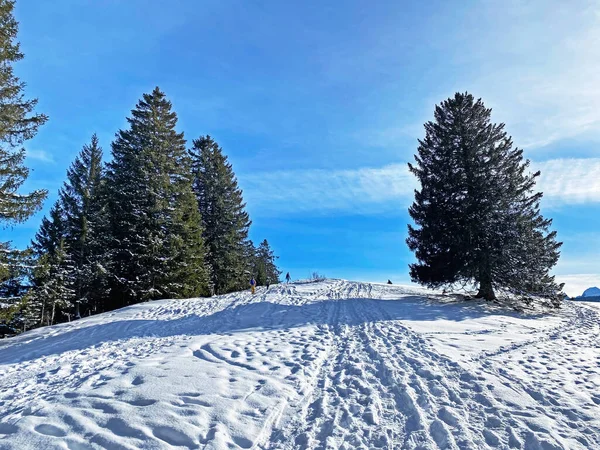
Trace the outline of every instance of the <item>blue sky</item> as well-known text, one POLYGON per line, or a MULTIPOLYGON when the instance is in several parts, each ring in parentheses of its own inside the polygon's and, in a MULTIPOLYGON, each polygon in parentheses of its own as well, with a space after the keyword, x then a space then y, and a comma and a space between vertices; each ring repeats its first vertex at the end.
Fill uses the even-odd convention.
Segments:
MULTIPOLYGON (((405 244, 407 213, 415 183, 406 168, 423 133, 423 123, 432 117, 434 105, 457 92, 468 90, 493 108, 493 120, 505 122, 510 135, 543 174, 539 186, 546 194, 543 213, 553 218, 564 247, 556 273, 571 296, 600 283, 600 9, 593 1, 419 2, 291 2, 160 0, 57 0, 46 2, 20 0, 15 7, 25 59, 15 69, 27 85, 27 95, 39 98, 39 111, 50 115, 50 120, 27 146, 29 166, 34 169, 26 187, 47 187, 51 193, 44 210, 50 208, 71 161, 95 131, 109 158, 111 141, 142 94, 159 85, 172 101, 188 140, 207 133, 216 138, 232 161, 254 222, 250 236, 257 241, 267 237, 279 256, 282 269, 301 279, 316 270, 328 276, 377 281, 408 282, 407 264, 413 259, 405 244)), ((3 231, 21 247, 27 244, 40 224, 41 214, 17 227, 3 231)))

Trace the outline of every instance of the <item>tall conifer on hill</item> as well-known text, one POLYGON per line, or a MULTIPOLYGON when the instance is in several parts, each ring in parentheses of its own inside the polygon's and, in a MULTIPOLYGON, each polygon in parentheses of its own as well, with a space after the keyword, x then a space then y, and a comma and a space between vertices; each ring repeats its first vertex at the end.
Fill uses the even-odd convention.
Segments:
POLYGON ((420 189, 415 191, 415 201, 408 211, 418 227, 409 226, 408 246, 416 255, 418 262, 410 266, 411 279, 433 288, 460 282, 477 284, 479 288, 478 297, 494 299, 496 289, 507 290, 515 294, 547 297, 558 303, 561 288, 548 273, 558 260, 561 243, 556 241, 556 231, 550 231, 551 221, 542 217, 539 206, 542 194, 533 191, 539 172, 529 173, 529 161, 523 159, 523 151, 513 147, 512 140, 504 130, 504 124, 491 124, 491 110, 470 94, 457 93, 454 97, 443 102, 435 108, 434 120, 425 124, 425 137, 420 143, 415 165, 409 163, 409 170, 419 178, 420 189))
MULTIPOLYGON (((47 116, 33 112, 37 103, 36 99, 26 100, 23 91, 25 84, 14 75, 12 64, 24 58, 16 41, 18 24, 13 16, 14 0, 0 0, 0 173, 0 228, 23 221, 39 210, 47 194, 46 190, 35 190, 29 193, 18 192, 29 175, 29 169, 24 166, 25 151, 22 146, 25 141, 34 137, 39 127, 47 121, 47 116)), ((8 321, 22 299, 21 294, 13 295, 8 292, 15 293, 14 284, 24 276, 22 261, 24 256, 10 246, 10 242, 0 242, 0 321, 8 321)))
POLYGON ((192 159, 193 187, 203 224, 210 268, 215 293, 221 294, 247 287, 252 265, 252 256, 248 251, 248 232, 251 222, 245 208, 245 203, 231 164, 217 143, 208 135, 193 141, 193 147, 189 153, 192 159))
POLYGON ((201 221, 191 185, 190 161, 186 151, 184 136, 176 131, 177 117, 164 93, 157 88, 152 93, 143 95, 128 119, 129 129, 119 131, 112 145, 113 160, 108 164, 107 185, 111 231, 110 258, 112 262, 110 269, 111 287, 111 307, 118 307, 142 301, 162 298, 207 295, 209 291, 208 276, 204 260, 205 255, 201 221))
POLYGON ((37 257, 37 262, 32 274, 33 288, 29 295, 28 315, 32 321, 34 317, 40 316, 40 323, 47 323, 63 319, 61 315, 44 316, 51 310, 46 305, 51 305, 53 310, 58 306, 67 318, 76 317, 101 310, 103 301, 106 295, 106 282, 103 269, 105 263, 108 225, 106 203, 103 184, 102 150, 99 146, 97 138, 94 134, 89 145, 85 145, 67 171, 67 180, 59 192, 59 196, 48 217, 44 217, 36 238, 32 244, 37 257), (72 311, 64 309, 73 306, 72 311))
POLYGON ((259 286, 278 283, 281 273, 276 264, 276 259, 279 259, 274 253, 266 239, 264 239, 256 250, 255 255, 255 267, 254 271, 257 283, 259 286))
POLYGON ((80 315, 80 305, 84 305, 86 309, 97 311, 101 306, 102 300, 106 294, 102 272, 103 259, 105 255, 107 225, 107 210, 103 182, 102 150, 99 145, 97 136, 93 134, 90 144, 84 146, 70 167, 67 172, 67 179, 58 195, 64 214, 64 227, 65 243, 68 248, 70 258, 76 271, 74 275, 74 293, 76 301, 76 316, 80 315))

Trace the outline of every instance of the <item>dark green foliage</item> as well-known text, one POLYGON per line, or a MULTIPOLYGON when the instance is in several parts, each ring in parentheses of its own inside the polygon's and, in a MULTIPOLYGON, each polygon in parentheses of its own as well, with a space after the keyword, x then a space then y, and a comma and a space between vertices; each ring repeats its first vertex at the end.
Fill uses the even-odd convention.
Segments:
POLYGON ((208 294, 208 276, 204 263, 204 248, 200 218, 191 187, 190 172, 190 161, 187 156, 183 134, 176 131, 177 116, 171 109, 171 104, 157 87, 151 94, 144 94, 128 120, 130 129, 119 131, 112 145, 113 161, 108 165, 107 180, 108 196, 111 230, 110 259, 111 309, 142 301, 162 298, 191 296, 208 294))
POLYGON ((210 265, 212 281, 215 293, 220 294, 246 288, 251 274, 252 260, 249 254, 248 230, 251 222, 245 208, 241 191, 231 165, 219 146, 209 135, 193 141, 193 148, 189 153, 192 159, 193 186, 204 229, 204 237, 208 252, 207 259, 210 265))
POLYGON ((94 311, 101 311, 103 300, 107 293, 106 282, 102 268, 107 242, 108 220, 103 176, 102 153, 97 137, 93 134, 90 145, 85 145, 67 172, 67 179, 59 194, 59 200, 64 213, 64 233, 65 243, 75 270, 74 275, 75 317, 85 313, 80 307, 94 311))
MULTIPOLYGON (((33 113, 37 100, 26 100, 23 94, 24 84, 14 74, 12 64, 24 58, 15 39, 18 31, 18 24, 13 16, 14 1, 0 0, 0 229, 11 224, 22 222, 40 209, 47 193, 45 190, 36 190, 27 194, 18 191, 29 175, 29 169, 24 166, 25 151, 22 146, 25 141, 34 137, 38 129, 47 119, 46 115, 33 113)), ((1 242, 0 247, 0 296, 5 299, 0 301, 0 323, 15 315, 22 301, 22 293, 23 267, 22 254, 13 250, 8 242, 1 242)))
POLYGON ((38 100, 24 100, 23 90, 24 84, 14 75, 12 64, 22 59, 23 55, 20 51, 18 43, 14 42, 17 36, 18 24, 12 15, 14 1, 0 0, 0 156, 0 223, 21 222, 40 209, 47 192, 43 190, 37 190, 28 194, 16 193, 29 175, 29 170, 23 166, 25 151, 21 146, 27 140, 35 136, 39 127, 47 121, 47 117, 42 114, 32 114, 38 100))
POLYGON ((77 278, 77 271, 72 258, 72 252, 68 246, 66 235, 66 216, 60 200, 52 207, 48 218, 44 217, 40 228, 32 245, 38 258, 31 274, 31 278, 33 286, 26 296, 26 303, 25 314, 30 326, 39 324, 48 325, 65 320, 68 320, 76 314, 75 308, 77 300, 75 286, 77 278))
POLYGON ((79 300, 76 296, 76 270, 63 238, 58 243, 54 254, 44 254, 38 258, 32 277, 35 284, 26 296, 26 303, 24 311, 24 317, 30 327, 34 325, 50 325, 77 317, 77 307, 75 303, 79 300))
POLYGON ((40 322, 45 324, 102 311, 108 290, 105 266, 110 255, 106 250, 109 240, 107 234, 109 230, 102 162, 102 150, 99 146, 97 137, 93 135, 90 145, 85 145, 67 172, 67 179, 59 193, 59 198, 53 207, 48 218, 44 217, 39 231, 33 244, 38 260, 32 275, 34 288, 28 299, 27 312, 31 318, 38 317, 40 322), (62 314, 56 314, 57 307, 62 314))
POLYGON ((265 239, 255 251, 255 260, 254 269, 255 279, 258 286, 263 286, 263 285, 279 283, 279 279, 281 272, 278 268, 275 262, 278 258, 270 247, 268 241, 265 239))
POLYGON ((415 252, 418 262, 410 266, 411 279, 433 288, 456 283, 477 283, 480 289, 478 296, 488 299, 495 298, 494 288, 521 295, 533 295, 556 299, 561 289, 547 272, 558 262, 560 243, 556 242, 556 232, 548 230, 552 221, 541 217, 539 206, 542 193, 534 193, 535 182, 540 173, 528 173, 529 161, 524 159, 522 150, 513 148, 512 140, 504 130, 504 124, 491 124, 491 110, 486 108, 480 100, 475 101, 472 95, 456 93, 455 97, 445 101, 435 109, 435 120, 425 124, 426 136, 420 143, 415 165, 409 164, 410 169, 420 181, 421 189, 415 192, 415 201, 408 211, 418 227, 409 226, 408 247, 415 252))
POLYGON ((22 330, 26 325, 23 320, 22 311, 25 302, 25 296, 29 287, 29 282, 27 277, 32 263, 30 250, 20 251, 12 248, 8 242, 0 243, 0 280, 3 280, 0 284, 0 324, 7 324, 16 330, 22 330))

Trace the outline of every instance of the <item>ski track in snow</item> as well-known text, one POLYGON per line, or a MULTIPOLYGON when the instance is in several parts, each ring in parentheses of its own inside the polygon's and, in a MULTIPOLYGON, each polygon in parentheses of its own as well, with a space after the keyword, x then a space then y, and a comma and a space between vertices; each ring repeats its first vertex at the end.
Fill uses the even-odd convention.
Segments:
POLYGON ((600 449, 600 306, 566 302, 560 313, 527 315, 473 301, 462 301, 412 288, 335 280, 318 281, 259 288, 255 297, 245 292, 204 299, 170 300, 147 303, 61 325, 39 329, 0 342, 0 449, 159 449, 182 448, 207 449, 533 449, 600 449))

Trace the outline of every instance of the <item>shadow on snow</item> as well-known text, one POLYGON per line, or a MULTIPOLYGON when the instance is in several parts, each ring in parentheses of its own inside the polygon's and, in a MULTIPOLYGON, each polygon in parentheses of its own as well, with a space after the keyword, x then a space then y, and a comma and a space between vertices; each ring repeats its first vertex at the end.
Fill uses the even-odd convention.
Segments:
MULTIPOLYGON (((161 338, 184 335, 193 336, 216 334, 230 334, 244 330, 265 331, 298 327, 306 325, 359 325, 363 323, 394 320, 434 321, 439 320, 460 321, 487 316, 491 314, 515 317, 524 317, 518 313, 504 310, 491 311, 484 305, 476 303, 456 302, 444 303, 430 300, 421 296, 407 296, 397 300, 385 300, 358 298, 319 301, 300 305, 287 305, 265 301, 229 307, 206 316, 198 316, 192 313, 184 318, 159 320, 127 319, 69 329, 67 325, 65 332, 46 337, 43 333, 26 342, 7 342, 0 350, 0 364, 9 364, 27 361, 46 356, 54 355, 134 338, 153 337, 161 338)), ((83 320, 73 323, 80 325, 83 320)), ((539 316, 528 316, 533 319, 539 316)), ((97 319, 102 316, 92 316, 97 319)))

